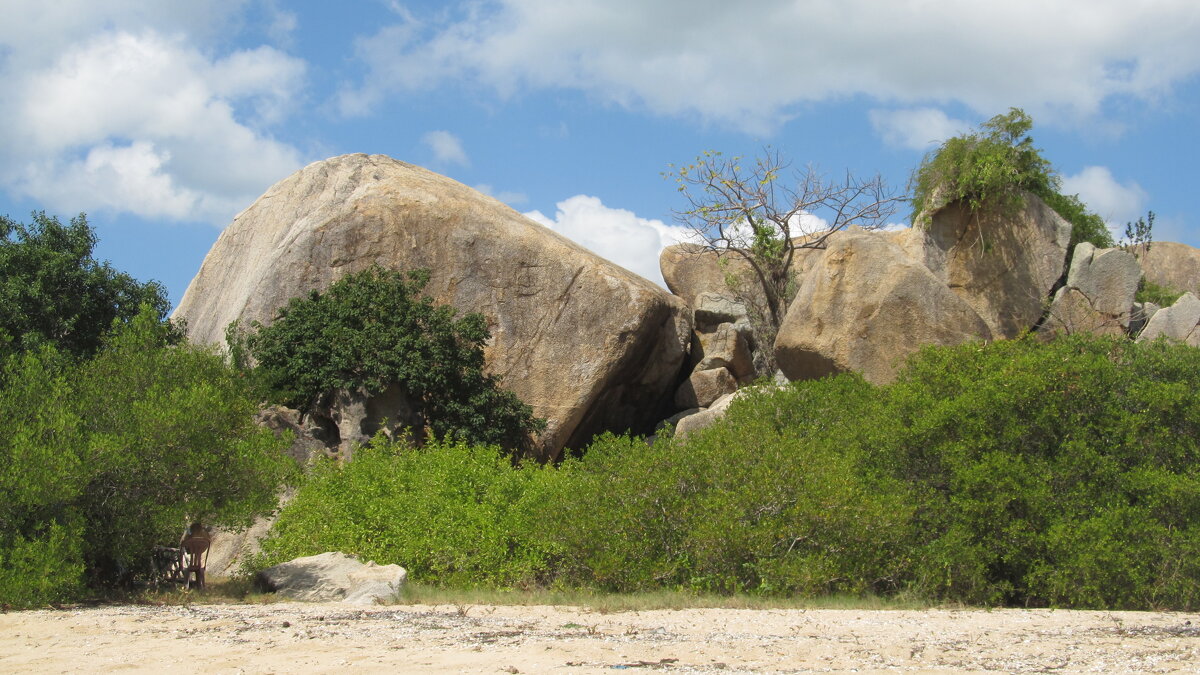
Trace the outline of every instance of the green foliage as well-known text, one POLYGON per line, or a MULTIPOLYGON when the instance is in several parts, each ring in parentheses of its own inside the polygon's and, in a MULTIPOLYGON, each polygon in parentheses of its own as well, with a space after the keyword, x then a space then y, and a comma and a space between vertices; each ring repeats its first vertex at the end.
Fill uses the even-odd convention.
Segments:
POLYGON ((0 356, 15 350, 28 350, 43 344, 53 345, 61 351, 77 356, 88 356, 96 351, 113 322, 129 322, 144 304, 150 305, 160 321, 165 318, 170 306, 163 287, 156 282, 142 283, 91 256, 97 238, 82 213, 65 226, 57 218, 34 212, 32 224, 25 225, 0 216, 0 308, 0 356))
POLYGON ((147 305, 141 313, 115 331, 92 359, 79 362, 48 346, 6 357, 0 382, 0 413, 6 421, 6 433, 0 437, 0 603, 24 606, 76 597, 85 578, 94 584, 109 584, 146 570, 153 545, 175 543, 184 524, 197 518, 209 524, 248 524, 253 514, 273 509, 275 492, 289 468, 281 440, 254 424, 255 405, 240 378, 215 351, 187 345, 170 346, 174 331, 147 305))
POLYGON ((1155 283, 1143 277, 1140 281, 1135 297, 1135 301, 1141 303, 1149 302, 1162 307, 1168 307, 1174 304, 1185 292, 1155 283))
POLYGON ((1196 573, 1200 471, 1196 464, 1200 426, 1200 352, 1185 347, 1073 336, 1043 345, 1032 339, 923 351, 886 392, 888 415, 899 423, 878 452, 896 476, 912 485, 918 498, 916 528, 921 539, 916 550, 913 584, 925 594, 966 602, 1129 608, 1200 607, 1200 577, 1196 573))
POLYGON ((951 138, 925 157, 910 181, 913 208, 911 216, 914 225, 925 225, 920 221, 942 206, 962 199, 972 212, 1011 214, 1023 205, 1023 193, 1027 191, 1037 195, 1072 225, 1071 245, 1087 240, 1100 248, 1113 247, 1113 240, 1102 219, 1089 211, 1076 195, 1064 195, 1059 192, 1061 181, 1051 164, 1034 145, 1029 133, 1033 125, 1032 118, 1019 108, 1011 108, 1007 114, 997 115, 982 125, 980 131, 951 138))
POLYGON ((1153 227, 1156 215, 1150 210, 1145 218, 1140 218, 1135 222, 1127 222, 1121 244, 1132 252, 1141 260, 1150 251, 1153 241, 1153 227))
POLYGON ((531 499, 537 491, 531 487, 547 469, 535 466, 514 467, 509 458, 496 447, 469 446, 459 440, 432 440, 419 449, 379 438, 356 453, 353 461, 342 465, 329 459, 315 466, 292 501, 284 508, 255 566, 267 566, 295 558, 332 550, 346 552, 382 564, 398 563, 423 583, 465 586, 484 585, 510 587, 536 578, 544 568, 546 552, 530 543, 528 533, 535 529, 542 506, 531 499))
POLYGON ((284 513, 269 545, 267 563, 331 549, 410 566, 415 580, 454 585, 553 585, 614 591, 674 590, 781 595, 904 594, 951 602, 1094 608, 1200 609, 1200 350, 1178 345, 1070 336, 1047 343, 1032 339, 925 349, 913 358, 894 384, 878 388, 851 374, 750 392, 734 403, 723 420, 686 437, 647 444, 639 438, 600 436, 583 455, 548 468, 512 467, 492 449, 440 443, 420 451, 379 443, 348 466, 323 465, 284 513))
POLYGON ((439 306, 420 294, 430 277, 426 269, 404 275, 375 267, 337 280, 327 291, 291 300, 269 327, 255 324, 246 344, 258 363, 258 370, 279 401, 305 411, 335 390, 364 388, 371 393, 381 392, 394 382, 402 386, 436 436, 460 434, 472 442, 518 446, 526 434, 544 429, 544 421, 534 418, 531 409, 510 392, 500 388, 498 377, 483 373, 483 347, 490 335, 483 315, 471 313, 456 319, 453 307, 439 306))

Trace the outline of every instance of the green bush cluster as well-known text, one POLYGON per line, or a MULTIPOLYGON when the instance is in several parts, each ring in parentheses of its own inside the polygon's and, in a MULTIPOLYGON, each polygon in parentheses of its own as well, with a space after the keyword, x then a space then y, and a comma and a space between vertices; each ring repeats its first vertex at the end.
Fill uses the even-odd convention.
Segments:
POLYGON ((341 278, 324 291, 292 299, 269 325, 253 324, 251 333, 238 340, 236 324, 229 332, 235 359, 245 351, 257 361, 256 378, 261 379, 277 401, 306 412, 337 389, 379 391, 399 383, 430 431, 440 437, 456 433, 475 443, 498 443, 514 449, 530 434, 546 427, 516 395, 500 387, 499 376, 484 374, 483 346, 490 337, 485 318, 477 312, 458 317, 452 306, 438 305, 421 293, 430 278, 428 270, 415 270, 405 274, 374 267, 341 278))
POLYGON ((1186 347, 1071 336, 1046 344, 1032 339, 923 350, 892 385, 877 388, 850 374, 758 392, 736 401, 723 421, 685 438, 656 441, 610 435, 597 438, 584 454, 554 467, 514 467, 494 449, 435 443, 424 450, 377 444, 360 462, 322 467, 284 511, 263 562, 334 549, 405 565, 423 582, 459 585, 554 584, 614 591, 663 589, 774 594, 901 593, 968 603, 1123 608, 1200 608, 1200 393, 1200 352, 1186 347))
POLYGON ((471 446, 460 440, 430 440, 419 448, 377 437, 370 445, 357 451, 351 463, 323 460, 314 466, 291 502, 282 511, 254 566, 263 567, 295 558, 333 550, 352 553, 381 564, 401 564, 418 580, 461 586, 511 586, 536 580, 545 566, 546 551, 528 537, 537 527, 536 480, 547 470, 535 464, 514 467, 510 458, 495 446, 471 446))
POLYGON ((1170 307, 1185 293, 1169 287, 1155 283, 1143 277, 1140 281, 1135 297, 1135 301, 1141 303, 1149 302, 1162 307, 1170 307))
POLYGON ((198 518, 207 523, 248 524, 253 515, 275 507, 275 492, 289 471, 281 440, 253 423, 257 406, 240 378, 215 351, 187 345, 167 345, 172 329, 159 321, 154 309, 148 307, 130 323, 117 329, 92 359, 76 360, 48 346, 9 355, 0 364, 0 417, 6 420, 6 433, 0 436, 0 605, 27 606, 76 598, 86 588, 120 583, 148 570, 152 546, 175 543, 185 523, 198 518))
POLYGON ((972 212, 1011 213, 1022 206, 1024 192, 1034 193, 1072 225, 1071 247, 1086 240, 1101 249, 1114 246, 1112 236, 1101 217, 1089 211, 1076 195, 1060 194, 1061 181, 1050 162, 1043 157, 1028 134, 1033 125, 1032 119, 1022 110, 1013 107, 1008 113, 995 116, 983 124, 980 131, 950 138, 925 158, 913 175, 910 186, 913 193, 911 218, 914 225, 924 225, 918 220, 944 205, 962 199, 972 212))

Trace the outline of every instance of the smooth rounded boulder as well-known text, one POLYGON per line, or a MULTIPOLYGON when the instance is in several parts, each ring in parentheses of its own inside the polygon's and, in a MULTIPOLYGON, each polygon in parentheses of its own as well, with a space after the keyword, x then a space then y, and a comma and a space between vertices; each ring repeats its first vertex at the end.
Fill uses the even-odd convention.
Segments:
POLYGON ((495 200, 449 178, 385 156, 357 154, 337 157, 309 165, 271 188, 223 231, 186 291, 174 317, 186 319, 192 341, 219 344, 232 321, 269 323, 290 298, 325 289, 341 276, 377 265, 393 270, 429 269, 432 277, 424 292, 437 302, 486 316, 492 337, 485 350, 487 368, 549 424, 535 443, 534 453, 544 459, 556 458, 563 447, 579 447, 600 431, 650 428, 661 416, 685 364, 691 333, 691 315, 684 303, 648 281, 597 256, 495 200))

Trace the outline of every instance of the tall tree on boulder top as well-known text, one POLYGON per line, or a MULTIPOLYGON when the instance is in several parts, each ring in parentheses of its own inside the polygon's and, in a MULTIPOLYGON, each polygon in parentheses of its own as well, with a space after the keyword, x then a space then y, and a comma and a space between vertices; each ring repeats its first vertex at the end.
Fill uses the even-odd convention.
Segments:
POLYGON ((127 323, 138 314, 143 304, 149 305, 160 321, 165 319, 170 306, 163 286, 155 281, 143 283, 92 256, 97 237, 82 213, 65 226, 56 218, 38 211, 27 226, 0 215, 0 309, 0 356, 46 344, 76 356, 89 356, 96 352, 115 321, 127 323))
MULTIPOLYGON (((666 176, 674 180, 687 202, 687 208, 676 212, 676 220, 690 228, 700 251, 714 252, 725 266, 727 286, 748 309, 759 352, 767 356, 795 291, 793 279, 797 250, 822 249, 829 235, 855 224, 871 230, 883 224, 903 198, 892 193, 879 175, 863 180, 849 173, 841 180, 829 179, 811 167, 791 173, 791 181, 784 180, 790 164, 776 151, 768 149, 755 158, 729 157, 714 151, 704 152, 694 163, 680 167, 671 166, 666 176), (737 260, 742 270, 732 271, 737 260)), ((773 358, 767 367, 774 371, 773 358)))

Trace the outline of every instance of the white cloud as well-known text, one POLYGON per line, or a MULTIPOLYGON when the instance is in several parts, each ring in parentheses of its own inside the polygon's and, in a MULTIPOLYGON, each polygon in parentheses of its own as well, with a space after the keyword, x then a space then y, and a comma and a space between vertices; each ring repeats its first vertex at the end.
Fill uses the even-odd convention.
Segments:
POLYGON ((896 147, 917 150, 927 150, 932 146, 937 145, 949 138, 970 130, 971 126, 968 122, 948 117, 943 111, 933 108, 915 108, 911 109, 888 110, 876 109, 869 111, 869 118, 874 129, 887 144, 896 147))
POLYGON ((1077 174, 1063 177, 1062 184, 1064 194, 1077 194, 1089 209, 1102 217, 1116 238, 1120 238, 1125 224, 1145 215, 1148 196, 1144 189, 1134 181, 1123 183, 1119 182, 1106 167, 1088 166, 1077 174))
POLYGON ((665 288, 665 284, 659 269, 659 254, 664 247, 687 239, 688 228, 667 225, 658 220, 641 218, 629 210, 606 207, 599 198, 580 194, 556 203, 557 212, 552 220, 539 211, 531 211, 523 215, 563 235, 599 255, 665 288))
POLYGON ((716 0, 576 0, 494 0, 418 16, 400 14, 396 22, 357 42, 357 54, 371 69, 359 87, 344 91, 350 108, 367 109, 389 93, 430 87, 448 79, 472 81, 506 96, 528 88, 567 88, 585 91, 600 100, 670 115, 694 115, 751 131, 768 131, 791 117, 801 104, 863 94, 898 105, 957 101, 987 116, 1017 104, 1040 118, 1051 113, 1066 119, 1098 115, 1109 96, 1153 98, 1200 71, 1200 13, 1194 0, 1158 0, 1147 3, 1107 0, 1015 0, 1001 3, 930 0, 919 2, 758 0, 747 4, 716 0))
POLYGON ((422 136, 422 142, 433 152, 436 161, 443 164, 469 166, 470 162, 459 138, 448 131, 441 130, 429 131, 422 136))
POLYGON ((7 52, 0 64, 0 116, 7 121, 0 135, 0 187, 34 199, 52 211, 105 210, 171 220, 208 221, 222 226, 270 185, 303 164, 298 150, 271 137, 266 129, 288 116, 305 82, 305 63, 270 47, 220 53, 204 46, 204 41, 229 21, 239 2, 196 2, 171 12, 156 3, 64 3, 25 3, 16 13, 16 27, 7 19, 0 31, 0 49, 7 52), (121 26, 97 31, 94 26, 121 26))

